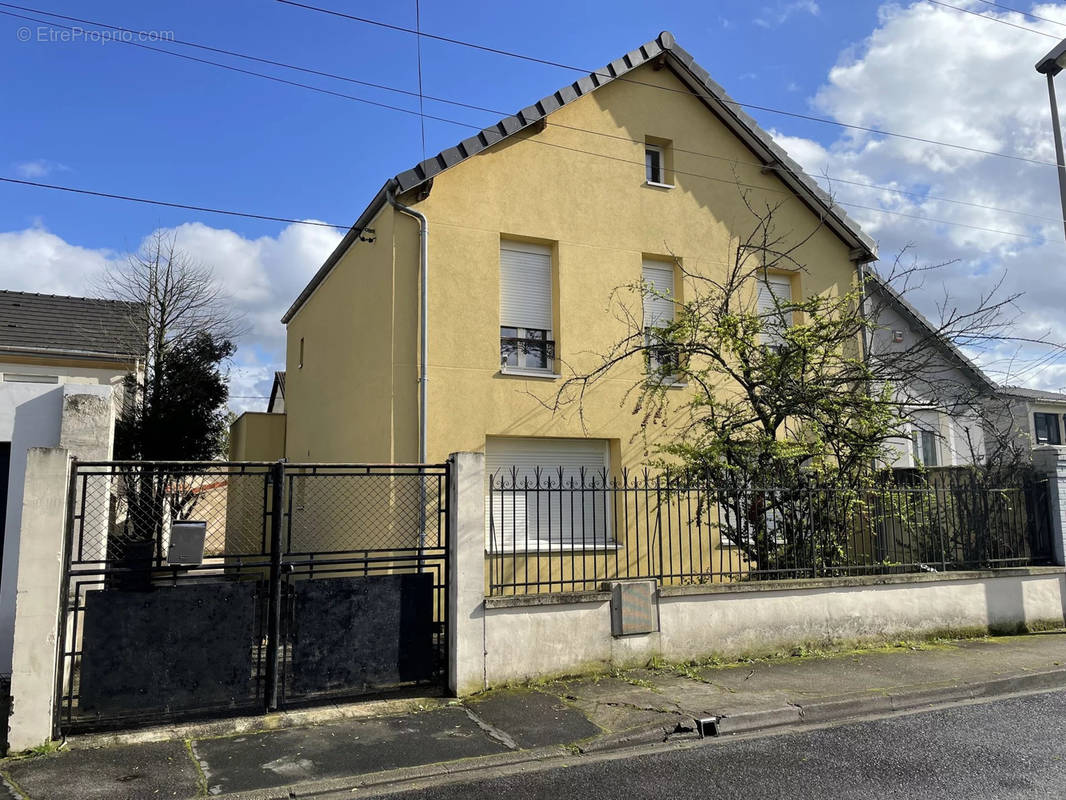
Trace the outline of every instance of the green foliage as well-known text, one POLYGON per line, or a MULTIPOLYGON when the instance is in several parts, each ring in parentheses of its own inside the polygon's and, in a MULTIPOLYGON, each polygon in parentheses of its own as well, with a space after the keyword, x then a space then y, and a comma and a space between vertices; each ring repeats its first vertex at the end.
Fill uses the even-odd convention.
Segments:
POLYGON ((202 332, 163 350, 143 386, 139 386, 135 376, 128 376, 125 383, 126 391, 133 393, 135 400, 127 405, 116 424, 116 456, 121 459, 140 460, 211 460, 221 455, 226 438, 228 386, 220 365, 233 354, 235 347, 231 341, 216 339, 211 333, 202 332))

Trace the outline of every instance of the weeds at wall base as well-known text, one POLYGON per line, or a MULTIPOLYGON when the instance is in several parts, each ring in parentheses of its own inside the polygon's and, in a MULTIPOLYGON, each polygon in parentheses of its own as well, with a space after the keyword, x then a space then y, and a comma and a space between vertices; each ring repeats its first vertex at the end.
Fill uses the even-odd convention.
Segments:
POLYGON ((645 670, 657 675, 671 674, 695 680, 704 680, 697 670, 711 668, 730 668, 759 663, 768 664, 784 664, 801 660, 830 658, 904 651, 923 651, 954 648, 959 642, 977 640, 995 641, 995 637, 1063 630, 1063 621, 1051 619, 1016 625, 971 626, 943 628, 904 638, 870 638, 831 640, 813 640, 797 644, 787 649, 766 650, 728 656, 710 655, 704 658, 675 662, 655 657, 641 664, 622 666, 600 663, 590 664, 585 668, 523 681, 511 681, 475 695, 481 698, 498 692, 548 690, 569 680, 582 679, 602 680, 616 679, 641 688, 654 689, 654 682, 641 675, 645 670))

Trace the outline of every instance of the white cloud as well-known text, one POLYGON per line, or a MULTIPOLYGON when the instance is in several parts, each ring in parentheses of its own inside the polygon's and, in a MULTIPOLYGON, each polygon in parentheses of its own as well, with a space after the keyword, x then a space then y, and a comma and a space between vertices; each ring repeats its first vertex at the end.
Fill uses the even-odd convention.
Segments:
MULTIPOLYGON (((916 141, 884 137, 850 129, 827 146, 814 141, 776 134, 777 141, 814 176, 824 176, 835 197, 879 243, 883 261, 911 242, 923 263, 953 262, 928 279, 921 292, 910 299, 933 316, 946 288, 959 307, 971 305, 1003 275, 1005 293, 1025 292, 1018 302, 1017 334, 1038 334, 1050 329, 1066 340, 1066 281, 1060 280, 1066 255, 1054 168, 916 141), (845 181, 900 189, 913 194, 899 194, 853 185, 845 181), (914 220, 913 215, 956 224, 935 224, 914 220), (855 205, 875 207, 898 215, 860 209, 855 205)), ((880 7, 876 30, 860 44, 843 52, 811 102, 818 113, 850 124, 893 131, 1041 161, 1055 161, 1045 82, 1032 66, 1048 48, 1038 36, 946 8, 920 2, 904 6, 891 3, 880 7)), ((1066 358, 1023 373, 1017 378, 1036 387, 1058 389, 1066 382, 1066 358)), ((1060 35, 1052 26, 983 6, 980 13, 1060 35)), ((1066 21, 1066 3, 1035 6, 1034 14, 1066 21)), ((1009 360, 1007 350, 983 356, 998 380, 1009 360)), ((1014 361, 1015 370, 1039 352, 1030 348, 1014 361)))
MULTIPOLYGON (((230 230, 211 227, 200 223, 187 223, 167 230, 176 236, 178 247, 202 264, 211 268, 235 311, 243 315, 248 332, 242 337, 230 372, 232 395, 268 395, 274 369, 284 369, 285 330, 279 318, 339 241, 342 233, 326 227, 290 224, 277 235, 248 239, 230 230)), ((124 262, 125 255, 116 251, 78 247, 39 225, 24 230, 0 233, 0 286, 14 290, 77 295, 96 295, 108 269, 124 262)), ((240 398, 230 404, 236 410, 265 409, 266 399, 240 398)))
POLYGON ((29 160, 31 161, 18 162, 14 164, 14 169, 19 176, 26 179, 36 179, 44 177, 54 172, 58 172, 69 171, 70 168, 60 163, 44 159, 29 160))
POLYGON ((784 3, 780 2, 773 6, 763 7, 759 16, 753 20, 756 25, 767 28, 774 28, 783 24, 796 14, 808 14, 814 16, 820 15, 820 8, 817 2, 810 0, 797 0, 797 1, 784 3))

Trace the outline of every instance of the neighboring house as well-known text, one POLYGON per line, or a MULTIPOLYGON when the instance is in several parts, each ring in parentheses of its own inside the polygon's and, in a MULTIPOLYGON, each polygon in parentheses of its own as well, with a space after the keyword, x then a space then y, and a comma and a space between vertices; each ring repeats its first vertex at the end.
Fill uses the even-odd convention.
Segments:
MULTIPOLYGON (((529 475, 535 467, 616 471, 644 463, 648 447, 676 435, 674 424, 649 428, 647 443, 641 436, 641 420, 621 398, 642 378, 644 366, 635 359, 585 397, 583 419, 573 407, 554 414, 550 406, 568 368, 589 369, 626 329, 609 308, 616 288, 644 280, 679 298, 686 292, 674 259, 696 274, 719 275, 741 235, 753 226, 740 191, 749 191, 755 203, 783 201, 778 229, 812 234, 795 255, 810 268, 772 275, 775 296, 846 292, 856 285, 858 265, 876 259, 874 244, 666 32, 657 39, 386 182, 284 317, 288 339, 284 393, 286 424, 283 454, 291 461, 362 462, 441 462, 453 451, 485 451, 489 468, 517 466, 529 475)), ((672 304, 646 304, 644 321, 673 313, 672 304)), ((679 401, 690 390, 679 384, 669 390, 679 401)))
POLYGON ((909 438, 895 442, 893 468, 960 466, 980 463, 987 455, 1028 460, 1033 446, 1066 443, 1066 394, 1009 386, 1000 386, 990 378, 903 297, 868 268, 864 271, 867 308, 873 326, 867 341, 871 357, 890 359, 897 353, 911 353, 915 374, 922 376, 901 388, 900 397, 906 404, 910 419, 909 438))
POLYGON ((267 412, 272 413, 285 414, 285 379, 286 375, 285 371, 275 371, 274 378, 268 403, 267 412))
POLYGON ((235 461, 264 461, 280 459, 285 453, 286 420, 285 411, 285 371, 275 371, 274 378, 266 412, 245 411, 231 424, 229 443, 229 459, 235 461))
POLYGON ((893 442, 890 466, 897 468, 959 466, 980 463, 986 454, 987 407, 1000 388, 901 295, 868 267, 864 272, 865 282, 866 312, 872 322, 867 344, 871 359, 907 359, 901 370, 916 377, 896 390, 909 418, 907 438, 893 442))
POLYGON ((1009 411, 1009 418, 1013 424, 1010 430, 1016 438, 1022 439, 1022 451, 1038 445, 1059 445, 1066 444, 1066 394, 1011 386, 1003 386, 997 395, 1009 411))
POLYGON ((101 460, 111 458, 116 417, 123 401, 123 381, 128 374, 139 374, 143 366, 142 308, 137 304, 99 299, 0 291, 0 537, 2 541, 2 574, 0 578, 0 673, 10 671, 24 476, 27 448, 63 446, 81 460, 101 460))

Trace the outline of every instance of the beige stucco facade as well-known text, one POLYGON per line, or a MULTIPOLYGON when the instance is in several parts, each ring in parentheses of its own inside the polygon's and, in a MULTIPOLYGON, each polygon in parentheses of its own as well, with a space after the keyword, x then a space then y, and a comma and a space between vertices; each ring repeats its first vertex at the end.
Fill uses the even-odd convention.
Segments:
POLYGON ((285 447, 286 415, 274 413, 252 412, 243 412, 230 426, 229 457, 230 461, 273 461, 284 457, 285 447))
MULTIPOLYGON (((427 461, 439 462, 455 451, 482 451, 489 436, 602 438, 611 441, 611 468, 639 465, 681 420, 676 416, 644 437, 626 392, 642 379, 642 362, 620 367, 587 394, 581 417, 574 405, 554 412, 549 408, 563 378, 532 378, 500 374, 500 243, 507 238, 548 244, 552 252, 554 337, 562 375, 589 369, 627 329, 611 309, 615 289, 639 281, 644 258, 679 259, 687 271, 719 276, 734 256, 737 243, 756 223, 740 196, 744 190, 755 205, 782 204, 776 215, 777 231, 810 238, 796 256, 808 269, 793 276, 793 296, 847 292, 855 283, 850 247, 771 170, 760 170, 753 152, 670 71, 649 64, 554 111, 543 126, 527 129, 435 176, 428 198, 413 192, 398 198, 429 218, 429 253, 427 461), (644 142, 668 140, 671 189, 645 183, 644 142)), ((292 461, 414 461, 418 454, 418 223, 386 204, 373 221, 373 241, 353 244, 288 322, 285 455, 292 461)), ((613 300, 639 310, 639 295, 622 292, 613 300)), ((680 406, 688 389, 679 387, 670 392, 680 406)))

